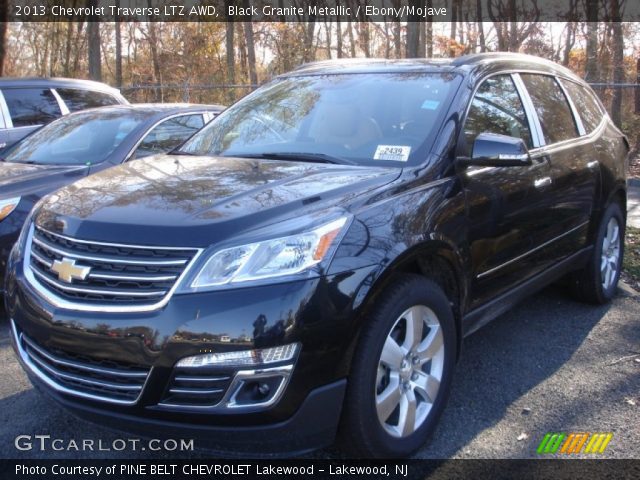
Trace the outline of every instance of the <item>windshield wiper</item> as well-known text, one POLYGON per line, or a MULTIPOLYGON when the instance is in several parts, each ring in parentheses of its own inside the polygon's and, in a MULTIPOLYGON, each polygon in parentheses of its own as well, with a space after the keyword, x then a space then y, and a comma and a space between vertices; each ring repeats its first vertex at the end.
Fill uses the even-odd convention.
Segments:
POLYGON ((249 153, 230 154, 229 156, 235 156, 243 158, 260 158, 264 159, 302 161, 321 163, 348 165, 357 165, 357 163, 347 159, 340 157, 333 156, 321 153, 301 152, 270 152, 266 153, 261 153, 257 154, 249 153))
POLYGON ((170 155, 174 155, 193 156, 200 156, 200 155, 196 153, 188 152, 180 150, 174 150, 168 153, 170 155))

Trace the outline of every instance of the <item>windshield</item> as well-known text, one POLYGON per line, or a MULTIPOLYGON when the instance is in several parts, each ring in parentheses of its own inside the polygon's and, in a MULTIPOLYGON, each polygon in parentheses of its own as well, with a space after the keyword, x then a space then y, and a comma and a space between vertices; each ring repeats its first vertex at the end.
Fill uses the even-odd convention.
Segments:
POLYGON ((63 117, 47 125, 25 138, 6 153, 3 159, 8 162, 46 164, 85 165, 98 163, 105 160, 122 142, 128 135, 149 117, 149 113, 128 110, 120 111, 96 109, 63 117))
POLYGON ((179 152, 194 155, 212 155, 293 159, 308 161, 325 161, 363 165, 390 165, 399 166, 422 163, 428 153, 432 137, 436 133, 459 82, 458 75, 446 73, 376 73, 372 74, 338 74, 292 77, 281 79, 263 87, 232 106, 183 145, 179 152))

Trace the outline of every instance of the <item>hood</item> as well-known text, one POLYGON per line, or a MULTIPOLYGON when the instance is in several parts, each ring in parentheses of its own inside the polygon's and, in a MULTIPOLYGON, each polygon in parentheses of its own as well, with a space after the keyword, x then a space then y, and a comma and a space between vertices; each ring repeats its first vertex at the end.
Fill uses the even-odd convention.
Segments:
POLYGON ((35 193, 39 193, 43 194, 56 189, 62 184, 70 182, 87 171, 88 167, 81 165, 63 166, 65 165, 33 165, 17 163, 0 162, 0 190, 2 197, 21 196, 35 193))
POLYGON ((219 157, 193 157, 162 155, 127 163, 104 171, 67 186, 50 197, 37 217, 38 224, 52 231, 78 238, 105 242, 193 247, 204 247, 250 230, 331 208, 348 208, 349 201, 398 177, 402 170, 395 168, 376 168, 289 161, 254 160, 219 157))

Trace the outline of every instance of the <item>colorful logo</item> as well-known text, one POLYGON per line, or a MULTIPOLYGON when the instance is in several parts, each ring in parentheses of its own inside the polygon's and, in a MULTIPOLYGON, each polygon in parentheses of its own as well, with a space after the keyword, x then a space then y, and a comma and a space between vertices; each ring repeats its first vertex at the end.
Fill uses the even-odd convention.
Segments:
POLYGON ((596 433, 582 432, 580 433, 547 433, 540 443, 537 449, 537 454, 577 454, 581 453, 588 454, 599 454, 603 453, 613 437, 613 433, 596 433))

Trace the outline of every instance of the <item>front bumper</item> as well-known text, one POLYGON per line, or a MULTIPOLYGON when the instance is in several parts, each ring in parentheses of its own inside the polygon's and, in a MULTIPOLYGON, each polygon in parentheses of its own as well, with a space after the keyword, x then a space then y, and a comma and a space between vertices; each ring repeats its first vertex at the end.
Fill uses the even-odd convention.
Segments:
POLYGON ((283 284, 207 293, 174 295, 162 310, 142 313, 91 313, 57 309, 37 294, 21 273, 22 264, 16 259, 9 266, 7 280, 6 311, 15 324, 14 346, 34 384, 53 396, 55 400, 84 418, 144 435, 181 434, 206 438, 208 448, 247 452, 298 452, 321 447, 331 443, 337 429, 351 353, 357 335, 358 323, 353 301, 372 269, 368 268, 334 276, 283 284), (176 362, 182 358, 207 352, 223 352, 274 347, 297 342, 302 345, 283 393, 273 404, 246 409, 194 408, 166 404, 166 395, 174 375, 176 362), (127 404, 115 404, 76 395, 45 382, 21 355, 18 336, 21 332, 46 350, 82 357, 91 357, 92 361, 140 366, 150 371, 139 396, 127 404))

